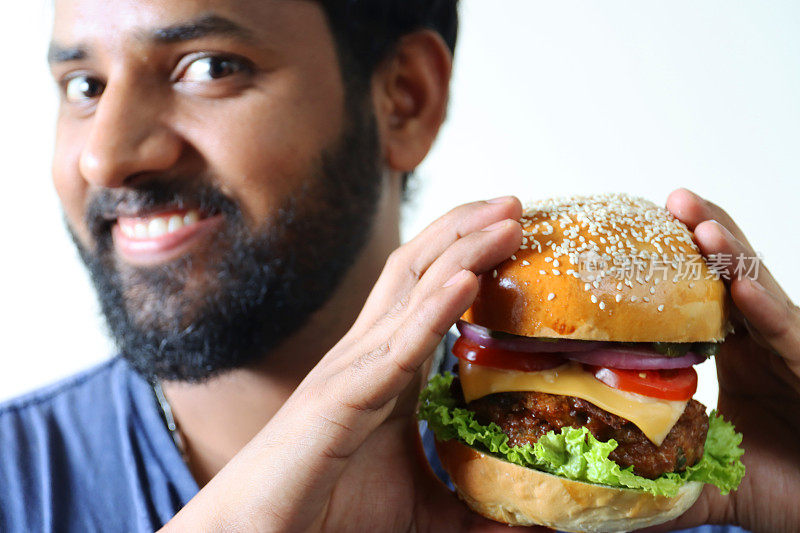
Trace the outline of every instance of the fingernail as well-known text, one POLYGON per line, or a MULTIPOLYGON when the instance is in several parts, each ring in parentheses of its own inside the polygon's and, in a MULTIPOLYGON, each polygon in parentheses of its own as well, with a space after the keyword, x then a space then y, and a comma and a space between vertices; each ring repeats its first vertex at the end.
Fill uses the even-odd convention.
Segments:
POLYGON ((710 219, 710 223, 711 222, 716 225, 725 236, 733 239, 737 242, 740 242, 735 238, 732 233, 726 226, 714 219, 710 219))
POLYGON ((754 288, 763 292, 766 292, 766 288, 757 280, 753 278, 747 278, 748 281, 752 284, 754 288))
POLYGON ((506 203, 512 200, 513 196, 507 195, 508 196, 504 196, 495 198, 488 200, 486 200, 487 203, 492 204, 506 203))
POLYGON ((451 277, 442 287, 449 287, 459 282, 464 279, 469 275, 469 271, 464 269, 460 271, 451 277))
POLYGON ((501 228, 506 226, 508 224, 509 220, 510 219, 505 219, 500 221, 499 221, 488 226, 483 229, 482 231, 493 231, 501 228))

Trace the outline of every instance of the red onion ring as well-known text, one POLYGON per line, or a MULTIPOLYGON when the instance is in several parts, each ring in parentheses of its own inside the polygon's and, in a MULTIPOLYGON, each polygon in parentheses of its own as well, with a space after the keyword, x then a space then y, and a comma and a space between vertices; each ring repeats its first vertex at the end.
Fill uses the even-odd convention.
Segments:
POLYGON ((531 353, 538 352, 581 352, 596 349, 604 343, 598 341, 588 341, 561 339, 550 341, 504 333, 500 336, 494 334, 487 328, 459 320, 456 325, 460 333, 468 340, 485 347, 531 353))
POLYGON ((687 368, 705 361, 706 357, 691 352, 679 357, 665 357, 653 352, 635 350, 613 349, 603 348, 586 352, 572 352, 562 354, 565 358, 590 365, 629 370, 650 370, 687 368))

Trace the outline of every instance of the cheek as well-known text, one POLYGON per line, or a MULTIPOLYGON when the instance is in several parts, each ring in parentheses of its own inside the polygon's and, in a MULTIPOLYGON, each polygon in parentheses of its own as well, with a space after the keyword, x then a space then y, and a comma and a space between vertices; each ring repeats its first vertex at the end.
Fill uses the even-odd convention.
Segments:
POLYGON ((303 86, 304 82, 289 73, 269 86, 255 90, 231 105, 224 106, 224 113, 209 113, 203 120, 203 124, 194 124, 193 132, 205 132, 206 139, 195 138, 193 143, 205 145, 204 153, 212 174, 217 177, 224 192, 237 200, 250 222, 258 224, 283 204, 287 196, 300 189, 318 167, 321 153, 336 142, 342 129, 343 115, 343 95, 337 87, 321 83, 314 87, 303 86))
POLYGON ((60 123, 57 128, 56 140, 51 172, 54 186, 59 197, 65 214, 70 224, 84 244, 89 242, 88 229, 84 221, 84 212, 88 190, 86 182, 81 178, 79 171, 79 159, 81 150, 79 141, 81 137, 78 132, 70 131, 60 123))

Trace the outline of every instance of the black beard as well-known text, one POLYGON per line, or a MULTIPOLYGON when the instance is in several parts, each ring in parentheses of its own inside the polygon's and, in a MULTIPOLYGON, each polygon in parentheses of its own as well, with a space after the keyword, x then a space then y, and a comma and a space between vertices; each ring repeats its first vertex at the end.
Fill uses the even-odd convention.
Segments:
POLYGON ((303 325, 327 301, 370 237, 382 185, 377 131, 373 114, 366 112, 350 112, 348 125, 334 146, 320 155, 314 170, 297 193, 287 200, 257 231, 248 230, 238 206, 212 185, 197 185, 193 179, 156 180, 125 190, 103 190, 90 200, 86 218, 95 245, 93 251, 82 245, 70 227, 81 257, 90 272, 108 326, 124 358, 145 378, 199 382, 225 371, 257 362, 303 325), (116 259, 108 221, 101 214, 111 212, 121 203, 138 209, 166 205, 200 207, 200 211, 224 215, 223 228, 208 247, 218 252, 194 259, 190 255, 158 267, 132 267, 116 259))

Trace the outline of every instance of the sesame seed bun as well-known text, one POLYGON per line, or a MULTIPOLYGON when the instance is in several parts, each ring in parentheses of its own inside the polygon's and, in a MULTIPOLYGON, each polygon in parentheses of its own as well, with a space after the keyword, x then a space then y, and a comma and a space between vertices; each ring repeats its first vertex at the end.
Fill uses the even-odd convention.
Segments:
POLYGON ((621 194, 566 197, 541 201, 527 208, 521 220, 524 236, 521 248, 493 272, 482 276, 478 296, 462 319, 494 330, 526 336, 629 342, 721 342, 729 330, 725 287, 717 274, 707 265, 686 226, 672 216, 666 209, 646 200, 621 194))
POLYGON ((436 442, 437 451, 444 467, 457 488, 457 494, 470 508, 482 515, 497 521, 518 526, 545 525, 562 531, 587 532, 629 531, 666 522, 684 513, 697 499, 702 489, 702 483, 690 482, 684 485, 675 497, 656 496, 640 491, 608 487, 574 481, 516 465, 477 451, 455 440, 436 442))

